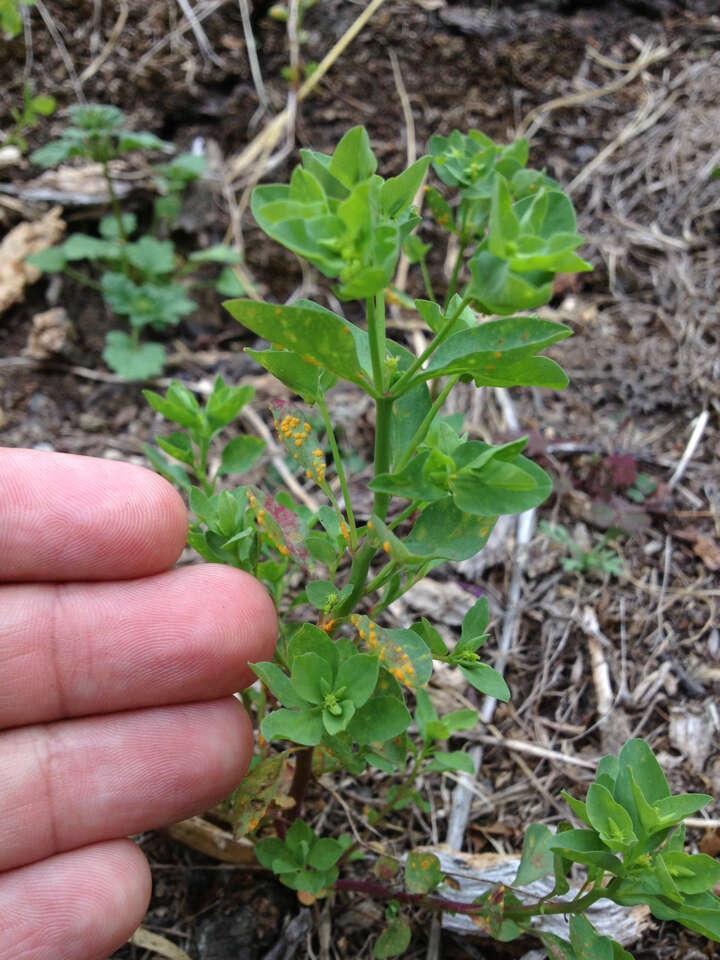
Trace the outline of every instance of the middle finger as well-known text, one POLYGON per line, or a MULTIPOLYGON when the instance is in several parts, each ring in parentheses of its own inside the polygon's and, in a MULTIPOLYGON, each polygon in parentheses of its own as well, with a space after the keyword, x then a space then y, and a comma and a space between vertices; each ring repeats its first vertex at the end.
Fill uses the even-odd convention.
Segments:
POLYGON ((126 836, 182 819, 212 806, 235 788, 247 769, 252 748, 251 723, 239 702, 233 698, 209 702, 157 708, 12 730, 0 734, 0 872, 88 844, 126 836))

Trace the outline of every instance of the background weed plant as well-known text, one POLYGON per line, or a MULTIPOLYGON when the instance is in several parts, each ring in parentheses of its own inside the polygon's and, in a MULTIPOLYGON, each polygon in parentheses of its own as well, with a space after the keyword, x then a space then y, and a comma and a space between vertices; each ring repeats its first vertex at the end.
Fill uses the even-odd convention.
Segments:
POLYGON ((560 562, 565 571, 582 573, 594 571, 602 575, 608 575, 621 576, 623 569, 623 560, 613 549, 605 549, 611 533, 606 534, 592 549, 586 550, 574 540, 563 524, 552 525, 544 521, 539 524, 539 531, 552 540, 562 546, 570 553, 570 557, 563 557, 560 562))
MULTIPOLYGON (((616 757, 604 757, 584 801, 564 795, 581 828, 563 820, 554 832, 542 824, 529 825, 514 887, 495 887, 471 904, 455 900, 434 853, 415 850, 401 863, 369 849, 366 836, 321 837, 301 817, 308 783, 318 772, 361 774, 370 766, 395 778, 382 807, 367 818, 375 831, 396 808, 423 801, 414 784, 427 771, 474 771, 468 755, 444 749, 451 733, 474 726, 478 715, 470 708, 439 716, 427 691, 436 661, 452 666, 481 693, 506 701, 511 694, 501 675, 482 659, 489 617, 487 601, 479 598, 464 618, 460 637, 450 646, 424 617, 403 630, 383 627, 383 610, 440 563, 467 559, 483 548, 499 515, 523 512, 542 503, 552 489, 549 475, 523 455, 527 437, 495 446, 467 438, 456 418, 443 416, 443 405, 454 385, 563 388, 568 378, 542 351, 570 335, 570 329, 528 313, 550 300, 556 274, 590 269, 575 251, 581 245, 570 200, 545 173, 527 168, 527 141, 499 146, 478 131, 431 137, 430 152, 397 177, 382 179, 365 130, 356 126, 343 137, 332 156, 305 149, 289 183, 260 186, 253 193, 252 210, 262 229, 334 281, 338 299, 362 303, 366 321, 362 326, 307 300, 283 305, 240 299, 225 304, 236 319, 271 346, 249 352, 299 399, 271 403, 275 428, 298 472, 326 498, 318 512, 252 485, 219 490, 208 470, 210 442, 250 398, 246 388, 230 388, 219 377, 204 408, 177 382, 163 396, 145 391, 151 407, 182 429, 158 439, 159 450, 147 451, 156 467, 187 492, 194 515, 189 542, 204 558, 246 570, 263 580, 280 610, 280 638, 274 661, 253 664, 261 685, 244 696, 263 732, 251 775, 227 803, 238 834, 255 834, 257 859, 309 903, 334 891, 357 891, 386 901, 386 924, 374 946, 375 957, 399 956, 412 940, 407 908, 467 913, 490 935, 503 942, 533 932, 553 958, 606 960, 631 956, 619 945, 594 930, 584 911, 602 897, 624 906, 646 903, 658 919, 673 919, 714 940, 720 940, 720 900, 710 891, 720 878, 720 866, 708 856, 684 853, 684 819, 712 799, 703 795, 671 796, 663 772, 644 740, 630 740, 616 757), (377 412, 370 516, 357 514, 325 395, 342 378, 370 396, 377 412), (429 331, 430 344, 418 355, 386 336, 387 301, 403 297, 391 284, 403 249, 423 274, 427 297, 409 302, 429 331), (430 165, 447 189, 425 188, 426 203, 440 227, 456 236, 458 253, 445 296, 437 296, 425 263, 430 247, 415 232, 421 222, 414 205, 430 165), (536 918, 552 914, 570 917, 566 940, 537 929, 536 918), (539 900, 516 890, 543 876, 553 877, 553 890, 539 900), (582 887, 571 890, 568 879, 577 864, 585 871, 582 887), (369 873, 359 880, 355 860, 362 860, 369 873)), ((261 452, 238 437, 221 454, 221 474, 239 472, 261 452)))
MULTIPOLYGON (((144 328, 165 331, 197 308, 188 294, 187 278, 207 262, 229 265, 240 261, 240 254, 223 244, 191 253, 184 261, 177 252, 169 233, 179 212, 183 189, 204 173, 204 157, 184 154, 154 168, 155 181, 161 195, 155 200, 153 220, 144 233, 133 213, 123 212, 111 178, 110 163, 130 151, 147 150, 170 154, 175 151, 174 146, 150 133, 126 129, 124 113, 113 106, 94 105, 70 107, 71 124, 64 130, 60 138, 35 151, 30 158, 42 167, 52 167, 74 157, 100 163, 112 211, 100 221, 100 237, 75 233, 63 243, 30 256, 27 261, 46 272, 63 272, 100 292, 112 313, 128 320, 130 333, 118 329, 108 333, 102 359, 125 379, 144 379, 161 373, 166 355, 162 344, 140 340, 144 328), (88 261, 95 266, 95 278, 74 269, 75 261, 88 261)), ((229 272, 222 272, 217 284, 220 292, 228 296, 237 292, 238 285, 229 272)))
POLYGON ((14 126, 3 140, 3 146, 15 145, 23 154, 27 149, 27 142, 24 135, 28 130, 36 126, 39 117, 49 116, 54 112, 56 104, 55 98, 49 95, 33 95, 30 86, 26 84, 23 90, 23 109, 11 108, 11 114, 14 122, 14 126))

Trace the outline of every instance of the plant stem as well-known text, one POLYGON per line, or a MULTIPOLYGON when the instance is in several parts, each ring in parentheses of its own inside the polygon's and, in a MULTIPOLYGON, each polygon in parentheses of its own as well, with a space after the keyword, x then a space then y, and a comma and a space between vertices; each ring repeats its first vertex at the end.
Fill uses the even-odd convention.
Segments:
POLYGON ((397 568, 397 561, 390 561, 370 583, 365 586, 364 591, 364 595, 369 595, 382 587, 387 580, 394 574, 397 568))
POLYGON ((332 424, 325 404, 324 397, 319 396, 317 401, 326 430, 342 491, 349 525, 350 547, 353 552, 357 547, 357 531, 350 496, 343 465, 332 424))
POLYGON ((100 292, 102 289, 101 285, 73 268, 66 265, 62 270, 63 273, 85 286, 100 292))
POLYGON ((404 510, 388 525, 390 530, 394 530, 399 525, 410 516, 419 508, 421 501, 414 501, 404 510))
POLYGON ((379 395, 383 395, 385 390, 384 362, 385 354, 385 333, 384 300, 381 293, 375 301, 370 297, 366 298, 366 313, 374 386, 379 395))
POLYGON ((301 816, 305 793, 312 773, 312 747, 304 747, 296 751, 295 757, 296 761, 292 783, 290 788, 289 795, 295 801, 295 805, 290 814, 291 821, 301 816))
POLYGON ((427 295, 432 302, 437 302, 436 299, 428 271, 425 257, 422 257, 419 262, 422 275, 427 295))
MULTIPOLYGON (((391 460, 391 417, 394 397, 384 395, 385 320, 384 309, 384 295, 380 291, 375 302, 369 297, 366 301, 367 316, 374 384, 380 395, 375 399, 376 409, 376 419, 374 453, 374 476, 389 472, 391 460)), ((362 597, 370 564, 376 552, 375 546, 367 538, 353 560, 348 580, 352 585, 351 593, 336 613, 337 618, 346 616, 353 610, 362 597)), ((385 520, 391 495, 377 492, 374 497, 373 511, 380 519, 385 520)))
POLYGON ((118 229, 118 233, 121 239, 123 244, 127 243, 127 235, 125 231, 122 215, 118 198, 113 186, 109 170, 108 161, 103 161, 102 165, 104 178, 110 198, 111 205, 118 229))
POLYGON ((468 244, 468 241, 460 241, 460 246, 446 295, 445 306, 446 309, 455 292, 464 254, 468 244))
POLYGON ((470 299, 464 299, 457 310, 449 317, 445 321, 430 343, 392 387, 393 394, 397 397, 401 395, 415 374, 446 338, 453 325, 469 303, 470 299))
POLYGON ((434 402, 409 444, 405 452, 395 467, 395 472, 399 472, 405 467, 412 457, 417 446, 424 438, 439 410, 442 406, 452 389, 459 382, 460 375, 458 374, 449 378, 445 386, 434 402))

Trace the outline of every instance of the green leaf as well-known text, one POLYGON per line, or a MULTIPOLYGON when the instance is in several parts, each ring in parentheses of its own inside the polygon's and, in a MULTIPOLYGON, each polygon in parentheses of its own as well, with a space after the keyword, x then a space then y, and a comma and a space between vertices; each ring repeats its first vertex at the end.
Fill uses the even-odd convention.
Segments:
POLYGON ((313 746, 320 742, 323 732, 322 715, 319 707, 302 710, 293 710, 281 709, 266 716, 261 725, 263 735, 267 741, 282 739, 303 745, 313 746))
POLYGON ((639 840, 633 829, 632 820, 627 810, 614 800, 610 792, 602 785, 594 783, 589 786, 586 801, 586 809, 591 825, 598 833, 602 841, 612 850, 625 851, 639 840))
POLYGON ((392 462, 396 463, 404 454, 420 426, 431 409, 432 403, 428 387, 424 384, 420 384, 414 388, 404 393, 394 401, 391 413, 391 450, 392 462))
MULTIPOLYGON (((285 845, 279 838, 273 837, 257 840, 254 846, 254 851, 260 864, 270 870, 274 870, 274 864, 283 862, 288 857, 288 852, 285 845)), ((293 867, 298 867, 300 864, 292 864, 293 867)))
POLYGON ((503 176, 497 174, 494 178, 493 191, 488 226, 488 249, 495 255, 501 257, 505 256, 508 244, 517 240, 520 232, 519 224, 512 208, 512 201, 507 182, 503 176))
POLYGON ((225 301, 224 306, 235 319, 259 336, 299 354, 308 363, 314 362, 329 371, 366 389, 366 375, 358 355, 357 344, 361 343, 369 366, 369 348, 366 334, 358 328, 351 329, 350 323, 329 311, 318 307, 296 306, 279 306, 248 300, 225 301))
POLYGON ((185 492, 189 492, 191 488, 191 484, 190 479, 186 471, 178 465, 169 463, 153 448, 148 445, 143 445, 143 450, 148 460, 158 473, 166 479, 175 484, 185 492))
POLYGON ((569 805, 576 816, 579 819, 588 826, 590 826, 590 822, 585 803, 576 799, 563 790, 561 794, 569 805))
POLYGON ((396 918, 389 923, 381 933, 374 946, 373 955, 376 960, 382 960, 399 956, 406 951, 411 939, 411 930, 406 920, 402 918, 396 918))
POLYGON ((329 598, 336 597, 338 592, 334 585, 329 581, 311 581, 306 586, 306 592, 309 603, 318 610, 324 610, 328 605, 329 598))
POLYGON ((237 264, 241 263, 243 258, 238 251, 224 244, 219 244, 191 253, 188 258, 188 261, 194 263, 205 263, 210 262, 226 264, 237 264))
POLYGON ((333 670, 331 665, 314 651, 294 656, 291 675, 293 685, 296 691, 304 700, 315 705, 320 704, 326 693, 333 689, 333 670))
POLYGON ((330 665, 334 673, 338 667, 338 645, 328 637, 324 631, 312 624, 304 623, 301 628, 292 638, 288 647, 288 660, 291 671, 293 666, 295 658, 309 652, 315 653, 330 665))
POLYGON ((453 711, 443 716, 443 722, 449 729, 451 733, 460 730, 472 729, 478 722, 478 716, 477 711, 470 709, 460 709, 462 710, 453 711))
POLYGON ((312 847, 307 860, 307 865, 318 870, 328 870, 335 865, 342 855, 345 848, 341 843, 330 837, 318 839, 312 847))
POLYGON ((30 160, 34 163, 44 168, 54 167, 60 164, 72 156, 78 155, 82 152, 75 144, 65 139, 53 141, 34 151, 30 156, 30 160))
POLYGON ((106 337, 106 345, 102 353, 103 359, 111 369, 127 380, 142 380, 159 375, 162 371, 165 360, 165 351, 161 344, 153 343, 147 343, 134 344, 130 336, 122 331, 109 331, 106 337))
POLYGON ((701 809, 713 800, 710 795, 694 794, 681 794, 665 798, 654 804, 659 816, 662 826, 669 826, 677 823, 701 809))
POLYGON ((553 934, 538 930, 536 934, 541 941, 546 950, 550 960, 579 960, 570 943, 553 934))
POLYGON ((120 256, 121 250, 116 244, 103 239, 78 233, 74 234, 65 241, 63 248, 66 258, 70 261, 82 259, 116 259, 120 256))
POLYGON ((123 131, 119 137, 118 146, 118 151, 123 152, 134 150, 142 150, 147 149, 158 150, 167 153, 171 153, 175 152, 175 147, 173 144, 163 140, 151 133, 138 131, 123 131))
POLYGON ((613 949, 612 942, 609 937, 600 936, 583 914, 575 914, 570 917, 570 937, 572 945, 578 960, 613 960, 613 949))
POLYGON ((427 559, 438 558, 457 561, 468 559, 478 553, 486 543, 496 521, 495 517, 476 516, 461 512, 454 503, 451 497, 432 503, 424 509, 415 523, 409 536, 403 541, 404 545, 413 555, 427 559))
POLYGON ((502 676, 487 664, 476 662, 477 663, 459 664, 461 672, 472 686, 480 692, 506 703, 510 698, 510 691, 502 676))
POLYGON ((374 696, 361 707, 357 711, 347 730, 360 745, 371 743, 383 743, 407 730, 411 722, 411 717, 403 703, 392 696, 374 696))
POLYGON ((220 295, 226 297, 235 298, 244 296, 247 292, 246 288, 238 276, 236 271, 228 266, 223 268, 215 284, 215 288, 220 295))
POLYGON ((243 406, 253 399, 255 391, 251 385, 232 387, 226 385, 222 377, 218 376, 213 385, 213 389, 207 400, 205 416, 212 435, 214 435, 235 419, 243 406))
POLYGON ((158 445, 164 452, 194 469, 195 467, 195 456, 193 446, 187 434, 178 431, 166 436, 159 436, 155 438, 158 445))
POLYGON ((419 189, 426 174, 431 158, 427 155, 417 160, 401 174, 384 182, 381 188, 381 203, 384 211, 388 216, 396 217, 411 205, 419 189))
POLYGON ((379 662, 377 657, 370 654, 358 654, 350 657, 340 665, 335 682, 335 690, 346 689, 346 695, 353 703, 356 708, 363 706, 371 696, 376 687, 379 670, 379 662))
MULTIPOLYGON (((111 241, 117 241, 122 238, 117 219, 114 214, 109 214, 101 219, 99 226, 100 235, 106 240, 111 241)), ((126 237, 131 235, 135 231, 137 224, 137 217, 132 213, 128 212, 121 214, 121 218, 124 232, 126 237)))
POLYGON ((621 860, 611 853, 609 849, 600 839, 594 830, 572 829, 556 834, 549 843, 551 849, 558 852, 567 860, 593 867, 599 867, 621 877, 626 876, 626 870, 621 860))
POLYGON ((444 772, 451 771, 464 772, 472 776, 476 775, 473 761, 469 754, 459 751, 452 751, 450 752, 439 752, 435 754, 424 769, 429 771, 444 772))
POLYGON ((247 353, 295 393, 299 394, 306 403, 313 404, 331 387, 337 382, 337 377, 325 371, 315 363, 303 358, 298 352, 284 349, 275 349, 260 351, 246 348, 247 353))
POLYGON ((66 267, 67 259, 63 245, 59 245, 37 252, 26 257, 25 262, 36 267, 43 272, 52 273, 61 271, 66 267))
POLYGON ((678 890, 685 894, 699 894, 710 890, 720 882, 720 863, 706 854, 696 854, 692 855, 679 852, 663 852, 662 857, 664 863, 678 890))
POLYGON ((407 855, 404 872, 405 885, 408 892, 412 894, 428 894, 438 886, 444 879, 439 860, 435 855, 429 852, 414 851, 407 855))
POLYGON ((265 448, 265 441, 258 437, 246 435, 233 438, 225 447, 222 454, 221 464, 218 470, 218 475, 224 475, 240 473, 248 470, 255 464, 262 454, 265 448))
POLYGON ((649 803, 653 804, 670 796, 670 790, 663 771, 647 743, 640 739, 631 739, 623 746, 618 758, 618 770, 614 795, 617 800, 629 809, 632 809, 632 794, 626 772, 631 769, 636 781, 641 787, 644 795, 649 803))
POLYGON ((334 152, 327 171, 342 184, 349 189, 371 176, 377 168, 377 161, 371 149, 368 134, 364 127, 357 126, 350 129, 341 139, 334 152))
POLYGON ((457 233, 452 209, 439 191, 433 187, 425 187, 425 201, 427 206, 436 222, 444 229, 450 232, 457 233))
POLYGON ((467 612, 463 618, 461 630, 461 639, 454 652, 460 652, 464 650, 474 651, 484 643, 487 636, 487 629, 489 621, 489 605, 486 597, 480 597, 467 612))
POLYGON ((464 513, 477 514, 484 517, 506 514, 517 514, 540 504, 552 493, 552 481, 544 470, 523 456, 518 456, 512 464, 495 457, 478 470, 463 471, 451 484, 451 493, 456 506, 464 513))
POLYGON ((439 633, 429 622, 425 617, 420 622, 412 625, 411 629, 421 637, 431 651, 433 657, 440 658, 445 657, 448 652, 447 648, 439 633))
POLYGON ((550 842, 554 839, 554 834, 543 824, 536 823, 529 826, 524 837, 521 860, 513 885, 523 886, 541 878, 553 872, 554 866, 554 853, 550 846, 550 842))
POLYGON ((507 317, 457 332, 440 345, 427 367, 417 375, 427 379, 442 375, 465 374, 472 376, 478 386, 487 385, 507 387, 529 385, 561 389, 568 384, 567 377, 556 363, 547 358, 535 356, 538 352, 571 335, 572 331, 566 326, 534 317, 507 317))
POLYGON ((198 402, 192 393, 178 381, 173 380, 164 397, 150 390, 143 390, 143 396, 153 409, 172 422, 184 427, 190 431, 191 435, 200 429, 202 425, 202 418, 200 414, 198 402))
POLYGON ((171 273, 174 269, 174 244, 170 241, 160 241, 150 236, 143 236, 139 241, 126 244, 125 250, 130 263, 147 276, 156 276, 171 273))
POLYGON ((511 270, 509 262, 485 250, 479 250, 469 261, 471 281, 464 291, 464 296, 471 297, 484 313, 505 316, 519 311, 535 309, 547 303, 552 296, 553 280, 553 273, 546 271, 527 271, 522 273, 511 270))
POLYGON ((292 681, 277 664, 271 662, 249 663, 257 676, 284 707, 303 710, 307 708, 307 702, 296 692, 292 681))

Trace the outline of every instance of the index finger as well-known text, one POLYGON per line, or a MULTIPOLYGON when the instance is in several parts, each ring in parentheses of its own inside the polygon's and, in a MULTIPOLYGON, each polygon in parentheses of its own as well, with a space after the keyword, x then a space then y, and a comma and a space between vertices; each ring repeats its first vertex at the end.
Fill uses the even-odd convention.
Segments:
POLYGON ((179 495, 164 479, 146 469, 131 464, 73 455, 5 448, 0 450, 0 581, 104 580, 141 577, 166 570, 174 564, 186 543, 187 511, 179 495))

